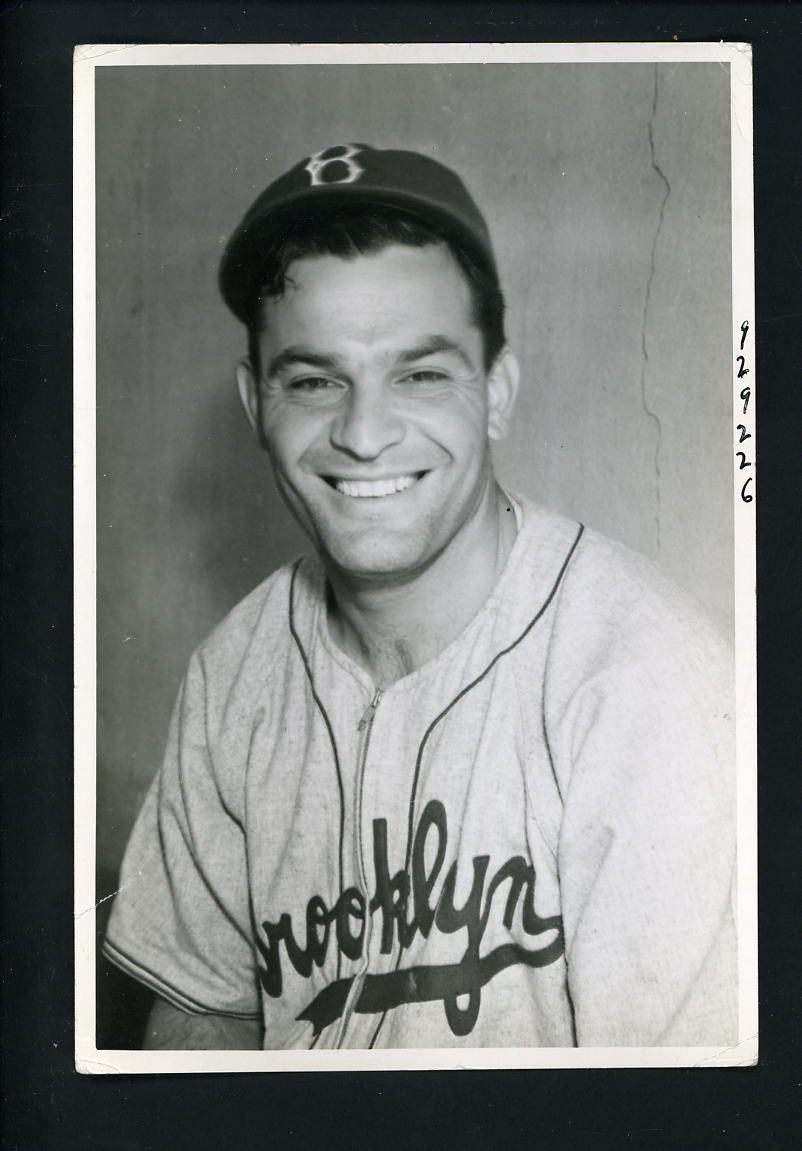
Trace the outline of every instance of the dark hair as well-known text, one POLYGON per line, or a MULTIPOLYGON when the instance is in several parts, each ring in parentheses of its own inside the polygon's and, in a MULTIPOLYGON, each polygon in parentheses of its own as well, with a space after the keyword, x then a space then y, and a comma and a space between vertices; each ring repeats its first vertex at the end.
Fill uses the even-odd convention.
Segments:
POLYGON ((262 286, 255 299, 248 324, 248 352, 254 372, 260 376, 259 336, 263 328, 264 300, 280 297, 285 290, 289 266, 296 260, 312 256, 331 255, 346 259, 377 253, 387 247, 396 244, 419 248, 442 244, 447 245, 463 272, 471 294, 473 322, 482 333, 485 369, 489 371, 505 344, 503 295, 495 274, 484 267, 450 235, 411 213, 392 207, 352 205, 319 213, 293 217, 281 228, 279 237, 265 254, 262 286))

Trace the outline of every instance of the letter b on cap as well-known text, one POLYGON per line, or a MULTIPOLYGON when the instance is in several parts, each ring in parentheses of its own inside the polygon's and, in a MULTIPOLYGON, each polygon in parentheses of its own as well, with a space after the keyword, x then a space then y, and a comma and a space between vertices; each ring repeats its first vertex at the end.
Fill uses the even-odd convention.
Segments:
POLYGON ((310 173, 310 184, 314 186, 355 182, 365 171, 355 159, 361 150, 355 144, 333 146, 311 155, 304 169, 310 173))

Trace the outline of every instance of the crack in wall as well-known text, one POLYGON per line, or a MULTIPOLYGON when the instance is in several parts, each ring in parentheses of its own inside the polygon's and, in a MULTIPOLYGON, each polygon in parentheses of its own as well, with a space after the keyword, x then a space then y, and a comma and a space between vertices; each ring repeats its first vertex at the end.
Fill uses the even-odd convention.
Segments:
POLYGON ((648 138, 651 166, 663 185, 657 223, 652 242, 649 267, 642 318, 642 364, 640 380, 641 403, 644 413, 654 424, 656 435, 654 463, 656 488, 654 517, 656 556, 659 557, 661 543, 661 456, 663 433, 662 424, 658 413, 649 405, 647 393, 647 375, 649 364, 649 355, 647 343, 647 332, 652 288, 655 275, 656 252, 663 226, 667 202, 671 191, 670 183, 657 160, 654 137, 654 124, 658 105, 659 83, 659 66, 655 63, 652 107, 648 123, 648 138))

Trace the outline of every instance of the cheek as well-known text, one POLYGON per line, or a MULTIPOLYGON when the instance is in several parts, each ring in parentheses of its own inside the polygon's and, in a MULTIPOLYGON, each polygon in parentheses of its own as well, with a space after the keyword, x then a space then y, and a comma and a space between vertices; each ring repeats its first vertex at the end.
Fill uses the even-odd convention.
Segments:
POLYGON ((326 432, 328 420, 325 414, 306 411, 280 403, 266 401, 262 414, 262 425, 266 444, 273 460, 289 466, 298 462, 308 450, 315 445, 326 432))
POLYGON ((430 406, 425 412, 418 412, 417 425, 429 437, 456 451, 469 449, 474 453, 487 437, 488 408, 484 392, 477 389, 451 397, 441 405, 430 406))

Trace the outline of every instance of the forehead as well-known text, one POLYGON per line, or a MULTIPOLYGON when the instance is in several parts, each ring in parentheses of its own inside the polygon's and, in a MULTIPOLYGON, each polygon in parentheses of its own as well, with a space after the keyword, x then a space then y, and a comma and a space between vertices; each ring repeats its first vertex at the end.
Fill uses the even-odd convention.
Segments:
POLYGON ((283 295, 264 301, 262 319, 266 336, 274 339, 339 335, 345 338, 379 339, 425 327, 427 331, 443 329, 453 335, 473 329, 470 284, 455 258, 446 245, 429 245, 420 249, 394 244, 374 253, 345 258, 329 255, 303 257, 288 265, 283 295))

